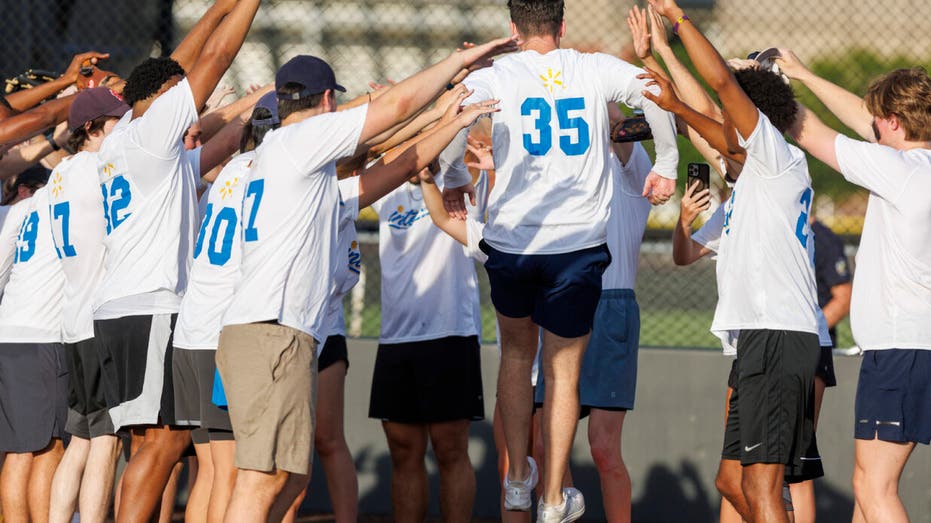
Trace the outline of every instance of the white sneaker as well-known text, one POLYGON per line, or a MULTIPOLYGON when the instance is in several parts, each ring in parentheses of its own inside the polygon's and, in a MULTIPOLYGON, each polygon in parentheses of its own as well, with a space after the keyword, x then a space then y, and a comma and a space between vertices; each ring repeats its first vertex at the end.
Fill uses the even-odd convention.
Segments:
POLYGON ((537 523, 568 523, 581 518, 585 511, 584 497, 578 489, 572 488, 563 488, 563 503, 560 505, 548 505, 544 503, 542 497, 539 501, 537 515, 537 523))
POLYGON ((531 495, 538 482, 538 470, 535 461, 532 457, 528 456, 527 459, 530 470, 529 477, 522 481, 510 481, 506 474, 503 484, 505 490, 504 509, 511 511, 529 511, 531 507, 532 503, 531 495))

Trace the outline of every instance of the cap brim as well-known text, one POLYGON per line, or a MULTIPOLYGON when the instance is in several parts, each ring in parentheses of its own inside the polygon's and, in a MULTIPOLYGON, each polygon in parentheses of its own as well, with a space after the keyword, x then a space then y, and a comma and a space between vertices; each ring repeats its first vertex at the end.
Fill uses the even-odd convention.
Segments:
POLYGON ((339 91, 342 92, 346 92, 346 88, 338 84, 335 84, 334 89, 339 91))
POLYGON ((782 56, 777 48, 768 48, 758 53, 758 54, 754 59, 758 62, 762 63, 767 60, 770 60, 782 56))

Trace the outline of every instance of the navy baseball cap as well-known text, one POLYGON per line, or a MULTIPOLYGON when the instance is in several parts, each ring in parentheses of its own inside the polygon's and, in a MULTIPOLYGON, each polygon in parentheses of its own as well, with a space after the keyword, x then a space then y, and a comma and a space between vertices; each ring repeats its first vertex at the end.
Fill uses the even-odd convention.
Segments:
POLYGON ((253 117, 251 124, 256 127, 263 126, 274 126, 280 124, 280 120, 278 116, 277 97, 275 92, 269 92, 262 96, 256 104, 254 109, 262 108, 267 110, 271 113, 271 117, 262 119, 257 119, 253 117))
POLYGON ((117 94, 107 87, 98 87, 85 90, 76 95, 69 110, 68 122, 69 130, 73 131, 91 121, 103 116, 121 117, 131 108, 117 94))
POLYGON ((291 59, 278 70, 275 81, 277 97, 280 100, 298 100, 321 93, 329 89, 337 90, 343 92, 347 91, 344 87, 336 83, 335 74, 331 67, 322 59, 308 55, 300 55, 291 59), (295 93, 281 93, 282 88, 288 83, 301 85, 304 89, 295 93))

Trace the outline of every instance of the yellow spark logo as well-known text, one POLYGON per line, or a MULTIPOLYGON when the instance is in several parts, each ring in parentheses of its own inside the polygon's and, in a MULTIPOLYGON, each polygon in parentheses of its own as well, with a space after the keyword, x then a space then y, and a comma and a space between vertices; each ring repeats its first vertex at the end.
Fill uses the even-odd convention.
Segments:
POLYGON ((232 195, 233 191, 238 185, 239 178, 235 177, 232 181, 228 180, 225 182, 224 186, 220 188, 221 200, 232 195))
POLYGON ((62 177, 59 171, 55 170, 55 175, 53 179, 53 184, 52 191, 53 195, 57 198, 63 191, 62 182, 62 177))
POLYGON ((352 241, 351 244, 350 248, 353 250, 359 249, 358 248, 358 242, 356 241, 352 241))
POLYGON ((397 209, 397 212, 404 212, 404 207, 399 205, 397 209))
POLYGON ((115 166, 111 163, 107 163, 102 169, 105 174, 109 177, 112 176, 114 169, 115 171, 115 166))
POLYGON ((561 76, 561 71, 557 71, 554 75, 552 68, 549 68, 546 75, 539 75, 544 84, 544 87, 548 89, 552 94, 557 86, 561 87, 562 89, 566 89, 566 87, 560 78, 561 76))

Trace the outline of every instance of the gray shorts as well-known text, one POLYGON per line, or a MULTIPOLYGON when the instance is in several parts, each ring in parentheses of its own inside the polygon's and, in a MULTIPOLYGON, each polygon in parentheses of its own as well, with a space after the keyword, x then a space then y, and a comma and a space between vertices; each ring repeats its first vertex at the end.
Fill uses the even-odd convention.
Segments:
POLYGON ((68 406, 68 373, 63 345, 59 343, 0 343, 0 451, 15 453, 37 452, 46 448, 53 438, 63 438, 68 406))
POLYGON ((202 443, 210 431, 232 431, 229 415, 227 410, 218 407, 211 402, 216 368, 216 350, 191 350, 174 347, 172 367, 176 423, 183 426, 200 427, 204 430, 197 434, 197 443, 202 443))
MULTIPOLYGON (((640 323, 639 307, 633 289, 608 289, 602 291, 595 313, 592 332, 582 363, 579 382, 579 399, 583 417, 591 407, 604 410, 624 411, 633 409, 636 389, 640 323)), ((544 378, 541 371, 535 391, 535 403, 542 404, 545 392, 544 378)))

